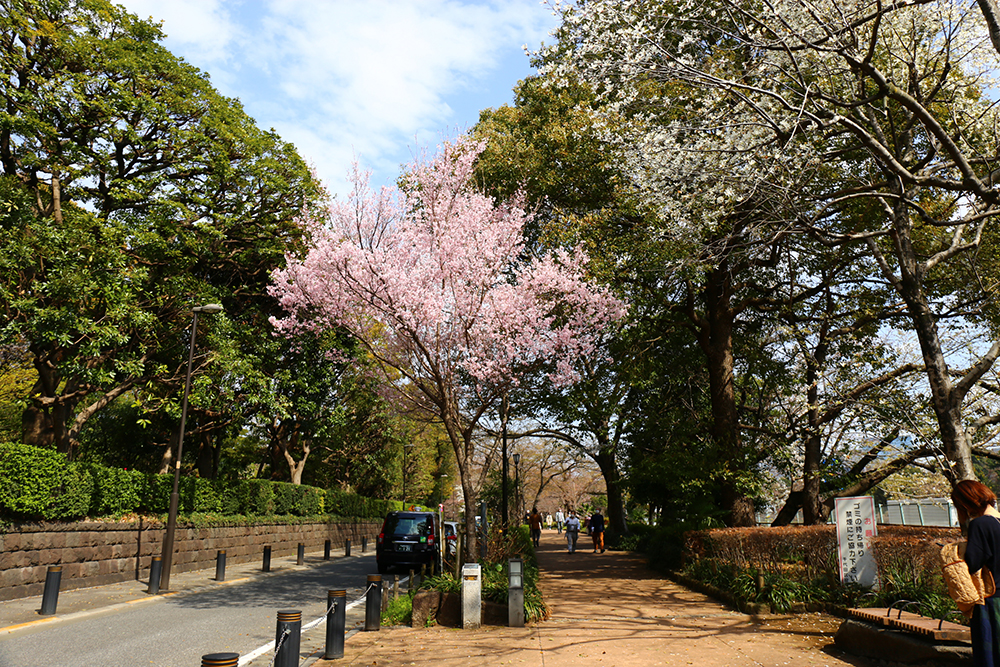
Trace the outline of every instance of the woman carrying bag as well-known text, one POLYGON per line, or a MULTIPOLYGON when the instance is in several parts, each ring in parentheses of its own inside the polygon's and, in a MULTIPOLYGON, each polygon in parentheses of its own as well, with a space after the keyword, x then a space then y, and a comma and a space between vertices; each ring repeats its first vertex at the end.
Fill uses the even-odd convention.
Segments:
MULTIPOLYGON (((987 580, 987 573, 1000 572, 1000 513, 996 508, 996 496, 989 488, 977 481, 963 480, 954 487, 951 497, 963 526, 967 523, 967 543, 963 557, 969 573, 976 574, 985 567, 981 577, 987 580)), ((1000 596, 995 596, 995 586, 989 586, 984 599, 973 606, 970 625, 973 651, 973 662, 978 667, 1000 667, 1000 596)))

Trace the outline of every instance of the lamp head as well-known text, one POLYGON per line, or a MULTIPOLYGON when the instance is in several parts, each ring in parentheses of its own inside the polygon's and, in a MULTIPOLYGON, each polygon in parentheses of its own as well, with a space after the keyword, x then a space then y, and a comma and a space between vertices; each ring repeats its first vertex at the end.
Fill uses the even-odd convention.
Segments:
POLYGON ((199 306, 193 307, 191 312, 200 313, 214 314, 224 311, 223 305, 215 303, 199 306))

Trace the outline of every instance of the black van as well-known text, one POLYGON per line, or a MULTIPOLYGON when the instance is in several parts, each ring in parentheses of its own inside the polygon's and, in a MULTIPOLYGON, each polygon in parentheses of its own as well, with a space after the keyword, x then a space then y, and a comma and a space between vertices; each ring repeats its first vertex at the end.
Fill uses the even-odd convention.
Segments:
POLYGON ((435 571, 438 558, 438 518, 434 512, 396 511, 387 514, 376 544, 376 556, 378 572, 383 575, 391 568, 398 568, 402 570, 419 569, 424 565, 429 565, 435 571))

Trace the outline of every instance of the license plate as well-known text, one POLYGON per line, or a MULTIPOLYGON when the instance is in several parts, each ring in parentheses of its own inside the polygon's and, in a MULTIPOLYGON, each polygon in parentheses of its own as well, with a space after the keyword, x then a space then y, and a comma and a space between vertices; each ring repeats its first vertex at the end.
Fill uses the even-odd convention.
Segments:
POLYGON ((408 552, 412 551, 412 545, 406 544, 397 544, 396 550, 399 552, 408 552))

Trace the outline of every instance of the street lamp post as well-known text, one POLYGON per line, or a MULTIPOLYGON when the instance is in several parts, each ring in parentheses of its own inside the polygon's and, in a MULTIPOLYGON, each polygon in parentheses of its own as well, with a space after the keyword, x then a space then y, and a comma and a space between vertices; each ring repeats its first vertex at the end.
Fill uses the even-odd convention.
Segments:
POLYGON ((501 493, 502 497, 501 532, 506 533, 508 528, 508 466, 507 443, 507 431, 508 409, 507 397, 505 393, 502 399, 501 408, 501 421, 502 469, 502 486, 501 493))
POLYGON ((515 468, 515 504, 518 514, 518 525, 523 517, 524 513, 521 501, 522 497, 519 480, 519 468, 520 454, 515 452, 512 456, 515 468))
POLYGON ((219 304, 205 304, 207 305, 192 307, 193 318, 186 378, 182 401, 182 410, 176 457, 174 462, 175 471, 168 512, 168 520, 166 532, 164 539, 162 557, 162 568, 160 580, 160 590, 165 591, 169 590, 174 541, 179 501, 179 480, 188 403, 197 330, 198 313, 214 314, 222 311, 223 307, 219 304))

